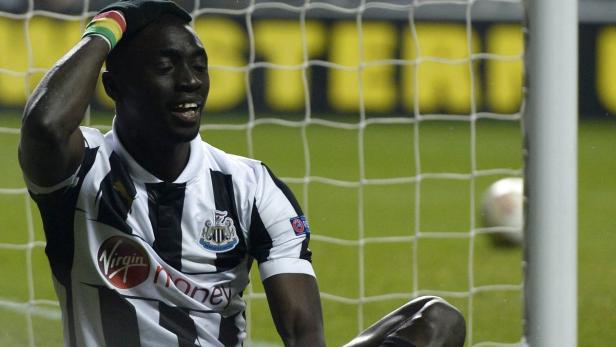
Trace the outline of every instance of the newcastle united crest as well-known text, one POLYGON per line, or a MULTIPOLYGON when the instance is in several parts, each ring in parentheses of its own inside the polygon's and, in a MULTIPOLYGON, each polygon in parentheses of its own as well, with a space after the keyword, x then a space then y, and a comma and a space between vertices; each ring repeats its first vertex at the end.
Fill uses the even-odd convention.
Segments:
POLYGON ((204 228, 202 229, 201 236, 199 240, 200 245, 207 250, 217 253, 225 252, 234 248, 238 244, 239 240, 234 223, 231 217, 229 217, 227 211, 221 211, 215 210, 215 219, 213 222, 210 220, 206 220, 204 228))

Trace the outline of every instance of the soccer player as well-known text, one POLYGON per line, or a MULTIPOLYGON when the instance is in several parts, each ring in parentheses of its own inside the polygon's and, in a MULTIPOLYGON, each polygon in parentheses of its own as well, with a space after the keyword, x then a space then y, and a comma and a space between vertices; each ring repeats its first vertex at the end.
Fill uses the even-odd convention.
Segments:
MULTIPOLYGON (((199 133, 201 114, 210 90, 206 49, 189 25, 190 15, 168 0, 119 1, 102 10, 89 24, 82 39, 46 74, 25 107, 18 156, 30 194, 39 206, 47 240, 46 250, 62 312, 66 346, 241 346, 246 334, 243 292, 248 283, 251 264, 257 262, 275 326, 286 346, 324 346, 321 305, 308 246, 310 227, 291 191, 260 162, 224 153, 201 140, 199 133), (115 103, 116 114, 111 132, 104 134, 95 129, 80 126, 93 95, 99 72, 106 61, 103 83, 106 91, 115 103)), ((373 329, 360 336, 360 340, 379 346, 436 345, 452 332, 448 319, 454 311, 449 306, 430 305, 428 301, 416 301, 376 324, 386 330, 373 329), (429 338, 415 338, 424 332, 429 338)))
POLYGON ((202 141, 199 135, 201 114, 209 92, 208 59, 203 45, 189 25, 191 16, 171 2, 138 0, 113 3, 93 19, 80 42, 58 61, 41 82, 26 105, 18 155, 30 193, 39 206, 47 239, 46 250, 62 312, 66 346, 240 346, 245 336, 243 292, 249 281, 248 271, 254 259, 258 263, 274 322, 284 343, 289 346, 324 346, 320 297, 310 260, 308 223, 290 190, 258 161, 227 154, 202 141), (115 102, 116 114, 112 130, 104 135, 95 129, 79 126, 91 101, 100 70, 106 60, 107 70, 102 77, 107 92, 115 102))

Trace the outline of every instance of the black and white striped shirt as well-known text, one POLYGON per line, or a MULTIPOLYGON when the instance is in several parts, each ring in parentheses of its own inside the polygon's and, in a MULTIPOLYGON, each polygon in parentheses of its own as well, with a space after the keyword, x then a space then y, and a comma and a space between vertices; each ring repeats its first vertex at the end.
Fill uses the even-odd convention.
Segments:
POLYGON ((290 190, 258 161, 228 154, 207 144, 198 136, 190 143, 191 151, 187 166, 174 183, 163 182, 145 170, 131 157, 111 131, 104 136, 96 129, 81 127, 86 143, 84 160, 75 175, 53 187, 40 187, 28 182, 30 192, 40 209, 47 239, 46 252, 52 269, 55 288, 61 305, 66 346, 240 346, 246 334, 242 293, 249 281, 249 270, 253 259, 257 261, 262 279, 281 273, 303 273, 315 276, 310 261, 309 226, 290 190))

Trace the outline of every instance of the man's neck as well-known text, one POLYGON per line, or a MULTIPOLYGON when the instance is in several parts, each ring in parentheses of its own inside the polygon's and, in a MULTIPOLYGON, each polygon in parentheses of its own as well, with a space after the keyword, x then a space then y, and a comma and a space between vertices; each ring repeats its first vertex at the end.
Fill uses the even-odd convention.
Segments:
POLYGON ((124 147, 137 163, 160 180, 167 182, 172 182, 176 180, 185 168, 189 160, 190 154, 190 142, 172 143, 161 139, 149 138, 140 138, 135 134, 124 134, 124 131, 119 128, 115 132, 124 147))

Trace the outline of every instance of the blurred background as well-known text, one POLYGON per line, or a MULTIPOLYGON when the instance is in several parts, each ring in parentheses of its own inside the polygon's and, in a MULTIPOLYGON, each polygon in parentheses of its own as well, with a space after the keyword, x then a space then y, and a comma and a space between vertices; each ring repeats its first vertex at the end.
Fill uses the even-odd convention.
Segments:
MULTIPOLYGON (((204 116, 203 139, 226 151, 263 160, 293 189, 311 222, 314 263, 322 293, 328 345, 339 346, 385 314, 417 295, 434 294, 443 296, 462 310, 469 324, 467 345, 519 345, 523 342, 522 247, 498 241, 498 230, 487 229, 481 207, 488 187, 499 178, 523 176, 524 46, 524 9, 522 0, 428 1, 293 0, 289 1, 181 1, 176 1, 195 16, 194 27, 208 50, 212 86, 204 116)), ((61 323, 44 250, 44 237, 36 207, 27 196, 16 157, 21 112, 28 96, 51 65, 78 41, 89 18, 111 0, 4 0, 0 1, 0 173, 0 271, 5 279, 0 288, 0 346, 61 346, 61 323)), ((616 189, 614 153, 616 149, 616 2, 605 0, 580 0, 579 71, 579 346, 609 346, 616 338, 615 326, 616 296, 611 294, 616 275, 614 200, 616 189)), ((249 294, 249 346, 277 346, 279 342, 255 271, 249 294)), ((84 123, 108 131, 114 107, 100 85, 84 123)))

